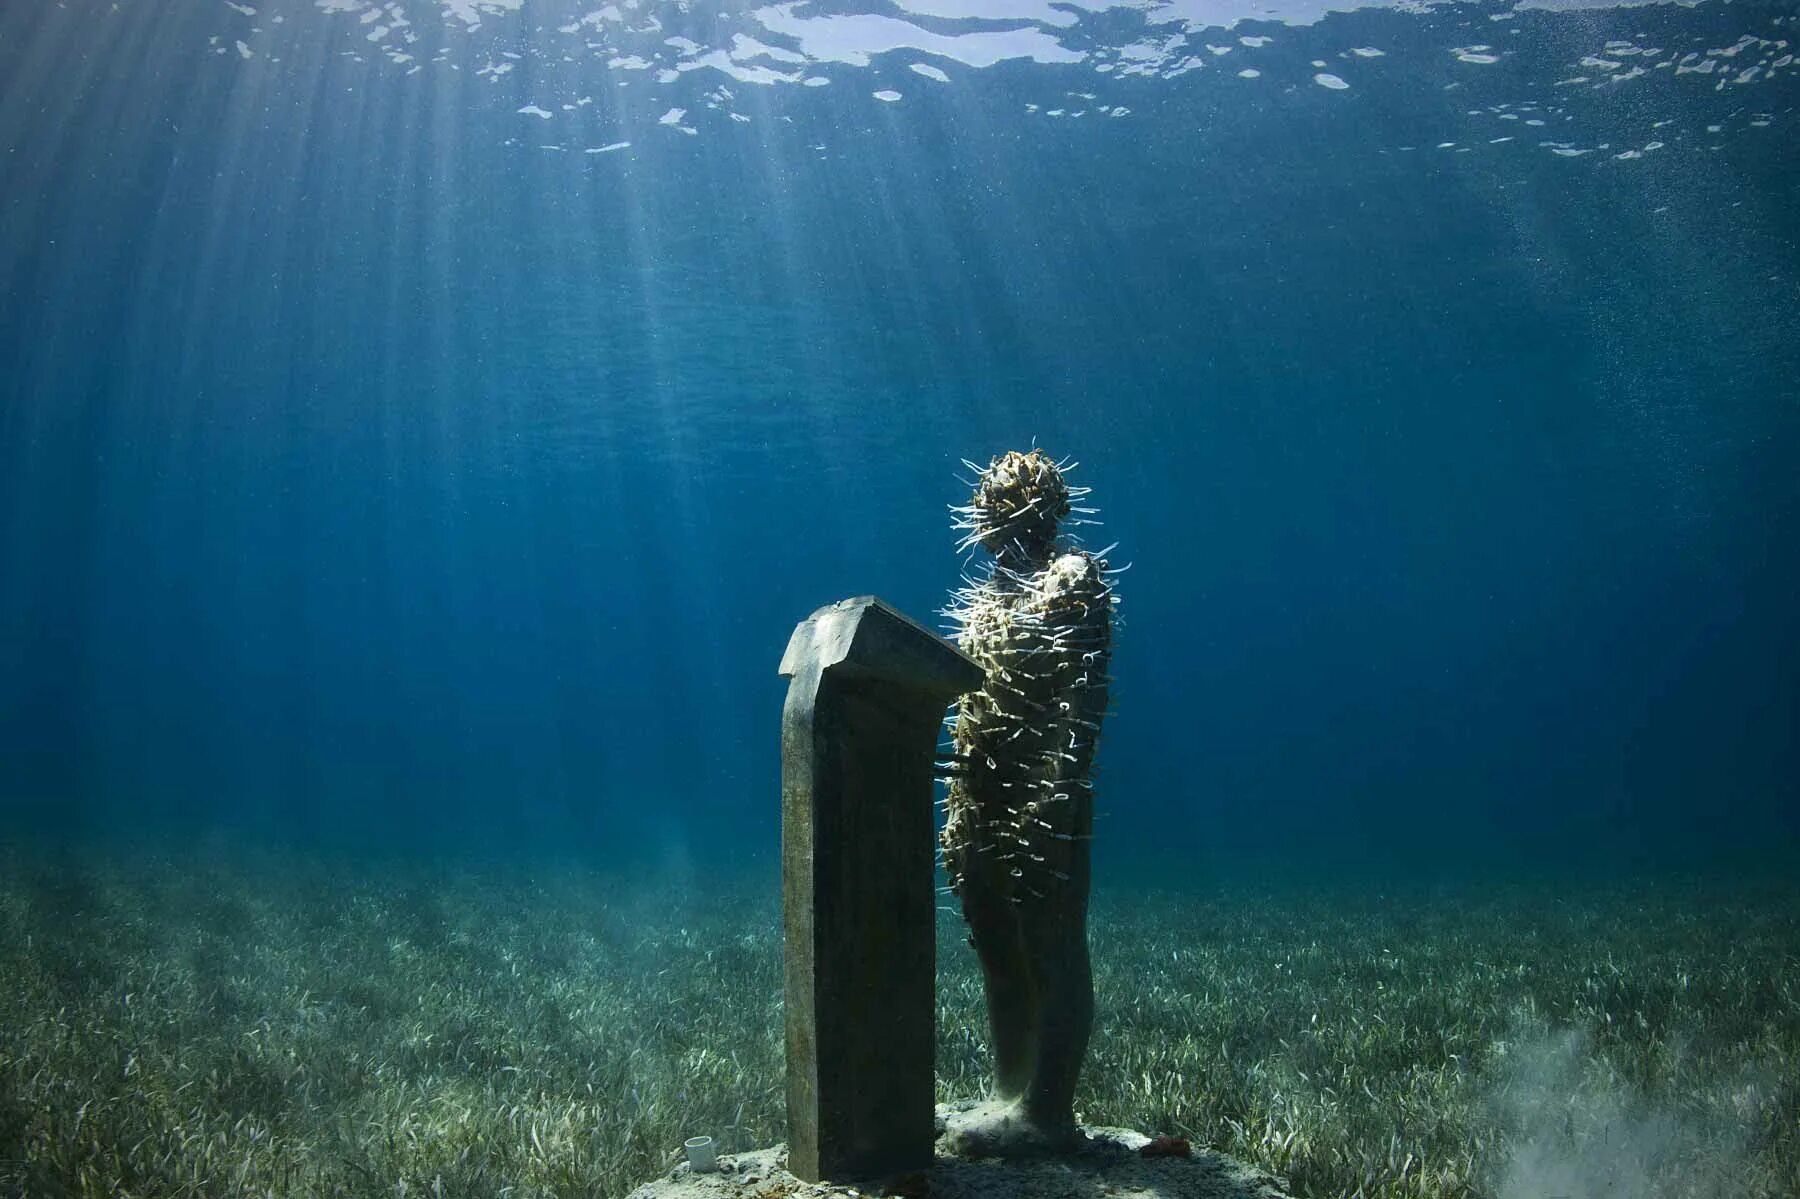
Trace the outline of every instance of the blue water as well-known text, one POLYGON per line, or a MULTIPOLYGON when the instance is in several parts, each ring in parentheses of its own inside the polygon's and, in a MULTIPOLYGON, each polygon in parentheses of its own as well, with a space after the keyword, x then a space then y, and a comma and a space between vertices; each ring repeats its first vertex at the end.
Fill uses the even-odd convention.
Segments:
POLYGON ((10 835, 157 841, 210 837, 434 855, 553 852, 657 866, 773 863, 778 821, 778 658, 792 625, 821 603, 870 591, 927 620, 959 577, 946 506, 966 500, 958 461, 1036 444, 1079 459, 1123 574, 1116 699, 1100 750, 1099 868, 1374 870, 1434 879, 1493 869, 1776 865, 1800 845, 1800 65, 1794 4, 1416 10, 944 3, 626 8, 550 3, 71 3, 0 8, 0 806, 10 835))

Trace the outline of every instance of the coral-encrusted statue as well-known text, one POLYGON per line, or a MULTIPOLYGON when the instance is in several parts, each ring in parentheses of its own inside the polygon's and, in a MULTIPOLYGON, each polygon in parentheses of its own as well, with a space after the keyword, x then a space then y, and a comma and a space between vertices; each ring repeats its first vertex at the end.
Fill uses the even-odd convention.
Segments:
POLYGON ((1060 530, 1087 489, 1068 486, 1063 466, 1035 449, 1009 452, 980 470, 970 503, 954 510, 966 534, 959 549, 979 545, 994 555, 990 567, 957 592, 948 613, 959 625, 958 646, 986 670, 984 689, 962 697, 954 725, 955 763, 942 839, 945 864, 982 966, 995 1058, 995 1097, 951 1121, 952 1140, 966 1152, 1018 1153, 1053 1149, 1078 1140, 1072 1101, 1094 1014, 1086 931, 1092 816, 1091 762, 1107 701, 1114 598, 1104 559, 1079 547, 1060 530))

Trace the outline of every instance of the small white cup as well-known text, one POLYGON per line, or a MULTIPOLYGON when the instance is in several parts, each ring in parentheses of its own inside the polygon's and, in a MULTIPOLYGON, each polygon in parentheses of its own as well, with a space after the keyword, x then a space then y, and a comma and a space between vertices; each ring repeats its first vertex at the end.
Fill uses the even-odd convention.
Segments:
POLYGON ((684 1151, 693 1171, 697 1173, 711 1173, 717 1170, 715 1139, 710 1136, 698 1136, 687 1139, 684 1143, 684 1151))

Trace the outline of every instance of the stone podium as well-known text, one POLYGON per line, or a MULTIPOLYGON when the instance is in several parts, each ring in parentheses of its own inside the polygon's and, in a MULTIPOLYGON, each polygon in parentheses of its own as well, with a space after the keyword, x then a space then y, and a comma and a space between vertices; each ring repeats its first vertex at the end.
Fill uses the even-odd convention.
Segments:
POLYGON ((872 596, 822 607, 795 628, 779 668, 791 680, 782 717, 782 838, 789 1171, 804 1180, 866 1177, 927 1168, 934 1162, 935 924, 933 765, 944 709, 958 696, 983 685, 983 670, 954 646, 872 596))

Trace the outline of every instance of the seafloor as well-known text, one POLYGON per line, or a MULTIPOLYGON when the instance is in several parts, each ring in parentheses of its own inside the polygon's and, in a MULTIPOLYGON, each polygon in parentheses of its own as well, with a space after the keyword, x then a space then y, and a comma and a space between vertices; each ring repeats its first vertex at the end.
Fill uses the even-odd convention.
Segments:
MULTIPOLYGON (((0 848, 0 1196, 618 1196, 665 1170, 683 1137, 708 1132, 729 1152, 783 1140, 779 927, 774 885, 689 887, 549 866, 467 869, 254 854, 86 855, 0 848)), ((1203 894, 1100 892, 1093 921, 1099 1014, 1079 1106, 1084 1120, 1188 1137, 1283 1177, 1298 1196, 1737 1197, 1800 1195, 1800 887, 1647 878, 1589 887, 1501 884, 1430 890, 1215 888, 1203 894)), ((944 1100, 978 1094, 985 1060, 979 982, 953 914, 941 925, 939 1080, 944 1100)))

